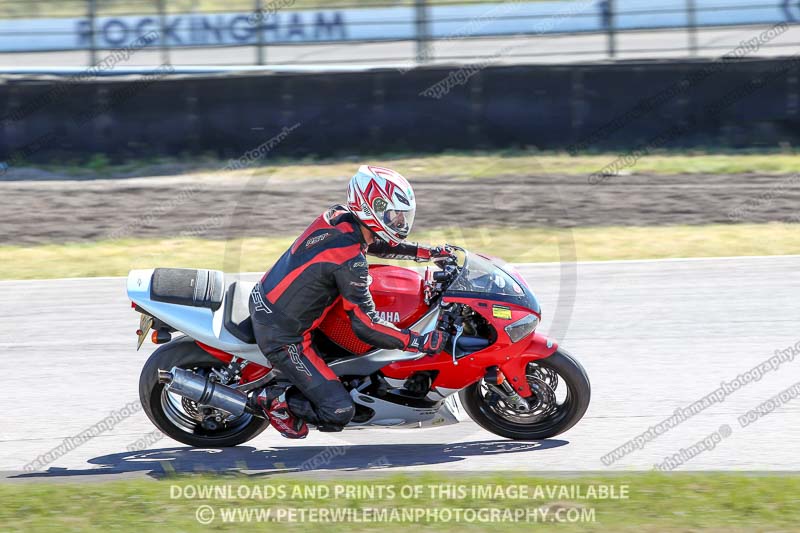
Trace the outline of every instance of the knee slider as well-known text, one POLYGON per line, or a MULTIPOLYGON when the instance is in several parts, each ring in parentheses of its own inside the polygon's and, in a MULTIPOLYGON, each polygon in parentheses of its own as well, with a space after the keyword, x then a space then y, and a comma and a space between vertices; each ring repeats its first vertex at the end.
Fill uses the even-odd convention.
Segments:
POLYGON ((322 410, 321 414, 324 419, 325 425, 337 426, 342 427, 348 424, 352 419, 355 413, 355 407, 348 395, 346 402, 342 401, 336 402, 322 410))

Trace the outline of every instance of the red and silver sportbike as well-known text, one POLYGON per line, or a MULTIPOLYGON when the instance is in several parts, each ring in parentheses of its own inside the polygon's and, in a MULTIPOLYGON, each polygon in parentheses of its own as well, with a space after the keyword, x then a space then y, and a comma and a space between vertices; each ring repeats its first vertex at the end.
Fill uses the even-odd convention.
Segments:
MULTIPOLYGON (((521 276, 505 262, 459 249, 459 259, 429 267, 422 276, 416 270, 386 265, 371 265, 371 292, 380 315, 398 326, 424 333, 439 328, 452 334, 446 350, 436 356, 375 348, 357 339, 342 305, 332 306, 315 333, 316 348, 349 391, 357 409, 349 427, 378 426, 433 426, 458 422, 460 405, 476 423, 494 434, 513 439, 545 439, 567 431, 583 417, 590 400, 590 384, 582 365, 553 341, 534 332, 541 319, 540 304, 521 276)), ((260 390, 283 380, 255 344, 247 305, 253 283, 226 280, 220 271, 180 269, 132 270, 126 286, 134 309, 140 312, 139 347, 148 335, 159 346, 146 362, 140 378, 140 399, 147 416, 161 431, 176 440, 198 447, 234 446, 249 441, 270 426, 253 400, 260 390), (184 334, 172 340, 175 331, 184 334)))

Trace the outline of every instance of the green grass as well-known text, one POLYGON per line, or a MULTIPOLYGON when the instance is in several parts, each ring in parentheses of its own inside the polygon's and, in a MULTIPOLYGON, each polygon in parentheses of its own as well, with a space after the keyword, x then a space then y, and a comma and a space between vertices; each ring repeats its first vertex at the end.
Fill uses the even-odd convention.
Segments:
MULTIPOLYGON (((512 262, 555 262, 682 257, 705 257, 800 254, 800 227, 794 224, 771 223, 765 224, 635 227, 608 227, 563 229, 541 228, 478 228, 466 236, 458 229, 421 232, 414 236, 421 242, 434 244, 446 242, 500 257, 512 262)), ((27 279, 104 276, 124 276, 133 268, 170 267, 196 267, 220 269, 229 272, 265 271, 291 243, 295 237, 275 238, 251 238, 221 241, 188 238, 178 239, 130 239, 79 244, 54 244, 34 246, 0 246, 0 279, 27 279)))
MULTIPOLYGON (((613 152, 572 156, 559 152, 538 152, 530 149, 500 152, 450 152, 442 154, 411 157, 407 155, 391 155, 351 157, 332 160, 284 160, 278 159, 266 161, 264 165, 232 172, 225 172, 224 176, 269 176, 273 179, 319 179, 352 175, 359 164, 367 162, 398 169, 412 179, 446 177, 459 179, 552 175, 588 176, 601 170, 621 155, 613 152)), ((635 165, 620 170, 625 173, 652 175, 698 174, 796 174, 800 168, 800 153, 784 152, 687 153, 666 151, 638 159, 635 165)), ((171 173, 177 171, 186 174, 223 174, 219 171, 226 163, 207 156, 184 161, 169 159, 135 160, 114 166, 95 155, 90 161, 76 161, 66 164, 40 166, 46 170, 71 176, 98 177, 107 178, 130 173, 146 176, 160 167, 169 166, 171 173), (90 162, 95 168, 88 168, 90 162)))
MULTIPOLYGON (((403 170, 406 175, 413 177, 433 177, 478 178, 509 177, 546 174, 588 176, 603 169, 621 155, 617 153, 588 154, 573 156, 558 152, 538 152, 530 151, 496 152, 461 154, 457 153, 416 157, 390 156, 377 159, 376 163, 403 170)), ((696 153, 692 154, 664 152, 642 158, 634 166, 621 170, 633 174, 662 175, 689 174, 796 174, 800 168, 800 153, 696 153)), ((274 175, 279 178, 326 177, 352 174, 354 163, 347 161, 330 163, 324 162, 299 164, 289 162, 275 165, 268 165, 255 169, 255 174, 274 175)))
POLYGON ((427 474, 410 477, 398 475, 374 478, 367 481, 299 481, 288 478, 204 477, 181 477, 162 480, 133 480, 102 483, 17 483, 0 485, 0 523, 5 531, 230 531, 278 529, 282 531, 407 531, 422 528, 435 531, 585 531, 646 532, 706 531, 710 532, 797 531, 800 518, 800 475, 668 474, 648 473, 554 478, 535 477, 512 474, 470 477, 427 474), (544 507, 554 514, 558 508, 583 510, 588 519, 594 512, 594 522, 554 524, 501 522, 497 523, 332 523, 316 524, 298 521, 268 524, 222 522, 220 508, 269 509, 275 514, 279 508, 310 509, 328 508, 375 509, 429 508, 440 510, 445 508, 519 510, 544 507), (234 495, 239 491, 284 490, 288 498, 279 500, 272 498, 191 499, 180 497, 189 485, 219 486, 230 485, 234 495), (578 484, 585 495, 591 486, 613 486, 619 496, 625 485, 627 498, 609 499, 571 499, 546 496, 547 487, 559 488, 578 484), (489 485, 526 487, 533 498, 489 498, 472 495, 473 487, 489 485), (384 486, 383 493, 371 498, 345 497, 345 486, 384 486), (463 486, 467 497, 447 498, 430 490, 440 484, 463 486), (195 513, 201 504, 211 506, 217 516, 210 526, 199 525, 195 513), (404 487, 420 487, 421 495, 402 498, 404 487), (293 491, 316 490, 321 497, 293 491))

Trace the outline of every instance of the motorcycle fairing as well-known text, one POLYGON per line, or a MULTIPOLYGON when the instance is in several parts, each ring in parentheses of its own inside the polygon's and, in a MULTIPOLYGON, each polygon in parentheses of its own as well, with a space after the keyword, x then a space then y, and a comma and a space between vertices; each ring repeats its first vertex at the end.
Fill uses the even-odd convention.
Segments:
POLYGON ((401 361, 390 364, 382 369, 383 374, 393 379, 406 379, 414 373, 422 371, 437 371, 437 377, 432 384, 433 388, 461 389, 470 385, 484 376, 488 367, 498 366, 522 397, 526 397, 532 395, 525 373, 526 367, 529 362, 550 356, 557 350, 557 343, 535 332, 526 339, 513 343, 506 333, 504 327, 532 313, 530 309, 503 301, 503 306, 511 309, 511 319, 494 317, 493 306, 498 302, 490 299, 444 297, 444 303, 460 303, 468 305, 490 323, 497 332, 497 340, 486 348, 457 358, 458 365, 454 365, 451 353, 443 352, 436 355, 412 361, 401 361))

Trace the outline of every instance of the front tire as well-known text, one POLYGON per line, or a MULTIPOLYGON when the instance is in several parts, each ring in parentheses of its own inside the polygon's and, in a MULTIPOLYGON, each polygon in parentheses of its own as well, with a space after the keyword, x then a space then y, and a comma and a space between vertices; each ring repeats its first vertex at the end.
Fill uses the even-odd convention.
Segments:
POLYGON ((538 440, 551 438, 568 430, 581 420, 588 407, 591 394, 590 382, 584 368, 567 352, 560 348, 547 358, 533 361, 527 365, 526 376, 535 394, 526 400, 537 408, 530 413, 522 413, 516 412, 503 402, 497 394, 488 389, 482 379, 459 392, 460 399, 469 416, 484 429, 502 437, 517 440, 538 440), (555 396, 561 384, 561 401, 555 396))
POLYGON ((146 363, 140 376, 139 389, 140 400, 144 411, 155 426, 166 435, 178 441, 191 446, 208 448, 237 446, 254 438, 269 426, 268 421, 246 413, 212 431, 203 428, 198 420, 191 416, 191 405, 186 405, 173 393, 166 392, 164 384, 158 382, 158 369, 168 370, 175 366, 181 368, 204 371, 225 366, 223 362, 204 351, 189 337, 181 337, 166 344, 155 350, 146 363))

